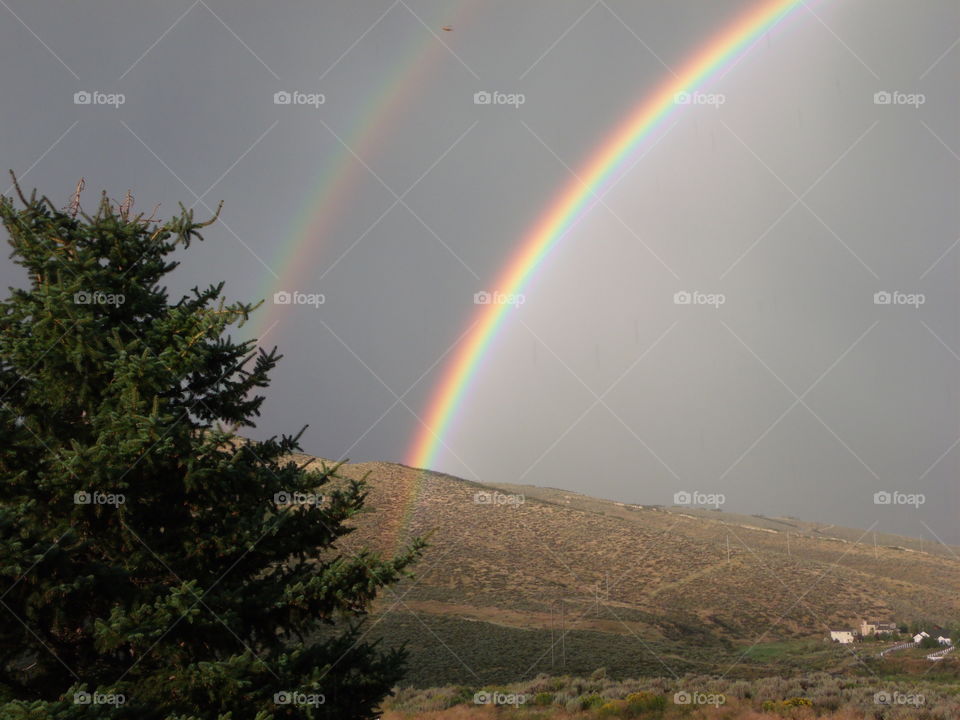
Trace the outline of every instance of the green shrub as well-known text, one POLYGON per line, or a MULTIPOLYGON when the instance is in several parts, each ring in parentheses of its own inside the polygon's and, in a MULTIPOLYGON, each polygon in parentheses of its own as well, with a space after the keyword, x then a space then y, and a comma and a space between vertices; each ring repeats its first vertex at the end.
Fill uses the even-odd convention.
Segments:
POLYGON ((630 717, 628 704, 622 700, 612 700, 600 706, 596 716, 599 718, 617 718, 630 717))
POLYGON ((598 708, 604 704, 604 698, 595 692, 590 694, 581 696, 575 701, 579 703, 579 710, 589 710, 598 708))
POLYGON ((566 678, 561 676, 551 677, 543 673, 541 673, 525 686, 525 693, 531 695, 535 695, 542 692, 555 692, 563 689, 566 685, 566 678))
POLYGON ((554 699, 554 694, 549 692, 540 692, 534 695, 533 704, 539 706, 544 706, 552 704, 554 699))
POLYGON ((460 704, 473 704, 475 693, 473 688, 468 686, 454 686, 451 690, 447 703, 446 708, 450 708, 460 704))
POLYGON ((642 691, 629 694, 626 699, 626 703, 633 714, 654 711, 660 711, 666 708, 666 698, 665 696, 646 691, 642 691))

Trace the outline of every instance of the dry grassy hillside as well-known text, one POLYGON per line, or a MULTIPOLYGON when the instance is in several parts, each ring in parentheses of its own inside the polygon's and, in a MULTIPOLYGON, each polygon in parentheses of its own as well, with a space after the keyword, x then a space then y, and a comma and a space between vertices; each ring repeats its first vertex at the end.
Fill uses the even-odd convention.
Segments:
POLYGON ((416 571, 417 579, 399 590, 406 610, 532 629, 558 626, 561 601, 566 628, 634 635, 651 640, 684 638, 700 641, 770 641, 782 638, 824 636, 829 628, 851 627, 861 617, 908 621, 919 617, 945 621, 957 617, 960 604, 960 563, 951 548, 922 552, 910 549, 911 540, 887 536, 875 547, 872 535, 844 528, 826 528, 792 519, 770 519, 711 512, 625 505, 558 490, 520 486, 485 487, 453 477, 384 463, 343 465, 342 473, 357 479, 369 473, 368 509, 348 542, 389 552, 413 535, 431 533, 429 549, 416 571), (475 502, 475 493, 496 491, 525 496, 523 504, 475 502))

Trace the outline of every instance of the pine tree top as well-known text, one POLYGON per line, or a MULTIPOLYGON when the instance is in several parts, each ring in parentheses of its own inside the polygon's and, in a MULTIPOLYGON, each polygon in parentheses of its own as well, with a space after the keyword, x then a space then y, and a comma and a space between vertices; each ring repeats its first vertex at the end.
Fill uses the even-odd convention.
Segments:
POLYGON ((292 459, 302 432, 257 441, 239 438, 237 429, 255 426, 271 372, 282 356, 225 334, 231 325, 242 325, 259 304, 224 301, 222 281, 173 301, 161 281, 179 265, 170 256, 193 243, 216 217, 200 222, 187 207, 167 221, 132 213, 132 195, 117 205, 102 195, 96 211, 87 215, 79 204, 82 184, 65 210, 38 194, 0 199, 0 221, 8 234, 14 261, 24 268, 29 282, 0 303, 0 584, 7 621, 0 623, 0 711, 25 714, 30 707, 59 718, 99 717, 92 698, 122 695, 125 703, 111 706, 111 716, 137 718, 198 717, 369 717, 378 701, 400 677, 403 653, 380 650, 362 640, 362 621, 376 595, 407 572, 424 545, 418 540, 394 558, 341 550, 337 544, 366 500, 365 484, 339 478, 336 464, 310 469, 292 459), (283 702, 283 693, 324 699, 323 704, 283 702))

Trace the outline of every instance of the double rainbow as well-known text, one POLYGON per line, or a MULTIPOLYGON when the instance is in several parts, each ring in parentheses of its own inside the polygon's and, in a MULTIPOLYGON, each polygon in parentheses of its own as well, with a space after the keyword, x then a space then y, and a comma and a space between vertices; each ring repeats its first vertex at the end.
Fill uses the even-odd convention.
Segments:
MULTIPOLYGON (((799 6, 804 0, 767 0, 744 14, 706 44, 671 78, 641 102, 625 121, 606 139, 575 179, 566 187, 531 229, 500 275, 495 288, 504 293, 522 294, 534 271, 553 248, 595 204, 591 199, 600 197, 635 155, 640 147, 682 104, 677 103, 678 94, 696 92, 708 81, 738 59, 761 36, 799 6)), ((485 355, 512 306, 504 304, 481 305, 476 324, 457 350, 445 370, 430 400, 424 422, 408 454, 407 464, 419 468, 431 468, 444 439, 485 355)))

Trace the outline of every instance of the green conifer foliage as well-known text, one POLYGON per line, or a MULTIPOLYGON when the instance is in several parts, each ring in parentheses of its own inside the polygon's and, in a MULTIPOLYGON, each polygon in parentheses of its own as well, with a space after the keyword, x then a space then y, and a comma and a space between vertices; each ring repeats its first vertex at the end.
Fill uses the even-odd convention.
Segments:
POLYGON ((25 197, 17 186, 18 199, 0 198, 0 219, 30 283, 0 303, 0 718, 242 719, 371 717, 379 701, 401 677, 404 653, 364 642, 363 620, 376 594, 408 572, 424 546, 419 539, 395 558, 338 549, 366 498, 363 483, 345 481, 334 466, 311 471, 288 460, 301 434, 254 443, 234 434, 253 425, 264 398, 258 394, 281 356, 229 338, 228 328, 244 323, 255 305, 224 302, 221 282, 172 302, 161 281, 179 265, 170 256, 188 249, 204 226, 186 208, 165 223, 131 213, 129 201, 115 208, 104 195, 95 214, 81 213, 76 203, 62 211, 42 196, 25 197))

